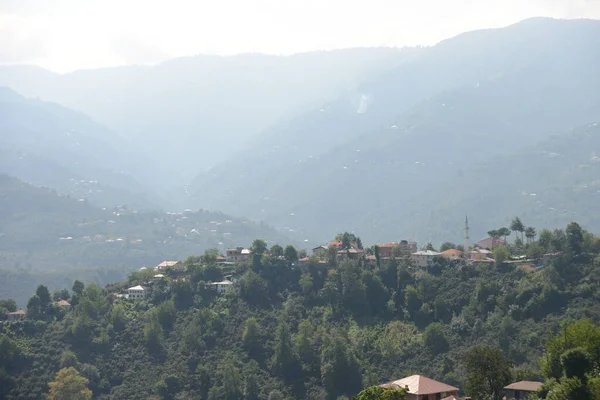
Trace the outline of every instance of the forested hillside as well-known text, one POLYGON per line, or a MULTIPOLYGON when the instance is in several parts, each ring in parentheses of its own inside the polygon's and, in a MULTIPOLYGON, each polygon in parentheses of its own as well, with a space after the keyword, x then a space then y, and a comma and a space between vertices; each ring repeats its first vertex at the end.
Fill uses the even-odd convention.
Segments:
MULTIPOLYGON (((225 271, 217 262, 215 250, 185 259, 186 273, 168 272, 164 278, 153 277, 154 271, 132 273, 126 282, 101 288, 93 284, 85 286, 79 282, 53 295, 42 285, 29 300, 24 321, 3 323, 0 349, 0 377, 5 399, 42 399, 51 388, 76 387, 83 398, 114 399, 337 399, 355 395, 363 388, 418 373, 459 387, 475 399, 501 398, 500 390, 511 381, 548 379, 540 398, 570 400, 596 397, 576 397, 584 389, 594 390, 593 368, 598 366, 600 330, 596 325, 600 319, 600 241, 573 222, 564 230, 542 231, 521 242, 519 231, 514 244, 494 249, 497 263, 476 265, 457 260, 436 259, 428 268, 418 268, 404 256, 383 260, 333 256, 330 252, 300 263, 294 247, 268 246, 261 240, 253 241, 251 260, 235 266, 229 290, 219 295, 209 283, 222 281, 225 271), (519 267, 509 259, 524 253, 533 258, 551 252, 555 258, 543 268, 519 267), (114 296, 133 285, 151 286, 151 295, 145 299, 129 300, 114 296), (54 304, 61 299, 68 300, 74 309, 64 310, 54 304), (585 368, 573 369, 572 359, 586 360, 585 368), (561 324, 590 318, 567 327, 561 324)), ((16 308, 9 300, 0 304, 10 312, 16 308)))
POLYGON ((155 176, 157 170, 144 154, 136 150, 134 146, 109 129, 93 121, 87 116, 55 104, 25 98, 6 88, 0 87, 0 173, 11 175, 35 185, 50 187, 62 194, 85 199, 96 205, 110 207, 125 205, 135 208, 160 209, 169 205, 168 200, 142 184, 131 175, 142 176, 148 182, 150 176, 155 176))
MULTIPOLYGON (((543 147, 548 139, 600 121, 599 69, 595 67, 600 60, 600 21, 532 19, 505 28, 465 33, 424 50, 420 56, 361 86, 362 101, 346 96, 269 130, 262 138, 228 161, 200 175, 189 190, 197 196, 194 203, 262 219, 276 226, 290 227, 306 236, 324 240, 328 232, 342 230, 360 232, 367 240, 384 241, 399 237, 438 241, 451 232, 460 234, 462 217, 467 213, 474 216, 473 234, 484 236, 486 226, 497 222, 488 211, 512 206, 506 195, 486 197, 486 201, 480 201, 487 185, 514 193, 510 174, 515 170, 499 167, 480 174, 481 163, 507 162, 514 153, 543 147), (443 199, 461 199, 449 206, 443 199), (245 202, 236 201, 243 194, 245 202)), ((531 158, 527 173, 516 178, 524 189, 552 181, 537 158, 531 158)), ((567 224, 572 213, 581 215, 587 209, 575 204, 565 216, 553 215, 552 223, 567 224)), ((557 194, 548 194, 544 202, 554 208, 568 187, 561 186, 557 194)), ((564 152, 575 152, 579 145, 565 136, 564 152)), ((524 204, 519 213, 536 215, 536 205, 524 204)), ((584 177, 573 170, 571 177, 580 181, 584 177)))
POLYGON ((124 207, 105 209, 95 208, 86 202, 60 195, 49 189, 35 187, 11 177, 0 174, 0 268, 4 277, 0 281, 0 295, 19 296, 20 304, 26 300, 25 288, 31 290, 34 278, 55 286, 73 272, 80 277, 104 283, 122 279, 128 271, 149 265, 153 266, 165 260, 179 260, 190 254, 214 247, 241 246, 249 244, 254 237, 261 236, 270 241, 285 241, 283 236, 269 227, 220 213, 201 210, 178 213, 150 212, 138 212, 124 207), (107 273, 112 280, 103 278, 107 273))

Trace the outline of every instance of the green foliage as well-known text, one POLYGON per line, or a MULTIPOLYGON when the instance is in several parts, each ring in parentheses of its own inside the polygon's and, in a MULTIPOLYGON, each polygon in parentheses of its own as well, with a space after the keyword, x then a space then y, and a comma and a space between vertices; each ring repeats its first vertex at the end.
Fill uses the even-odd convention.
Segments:
POLYGON ((260 239, 257 239, 253 241, 251 248, 252 253, 259 256, 267 252, 267 245, 265 241, 260 239))
POLYGON ((570 324, 564 324, 560 332, 547 340, 544 350, 544 356, 540 361, 542 373, 548 378, 560 379, 564 372, 561 360, 562 355, 570 349, 584 349, 589 356, 592 363, 596 369, 600 364, 600 328, 595 323, 588 319, 583 319, 570 324))
POLYGON ((0 299, 0 318, 3 318, 6 313, 10 312, 14 312, 17 310, 17 306, 16 302, 12 299, 0 299))
POLYGON ((157 352, 161 350, 162 346, 162 342, 164 334, 163 331, 163 327, 161 326, 158 314, 155 310, 152 310, 147 313, 147 320, 144 326, 143 330, 145 341, 147 347, 150 352, 157 352))
POLYGON ((72 367, 78 370, 79 362, 75 353, 68 349, 64 351, 63 352, 60 359, 60 368, 67 368, 72 367))
POLYGON ((449 344, 444 332, 445 328, 444 324, 438 323, 433 323, 428 325, 423 334, 423 341, 425 345, 429 348, 434 355, 447 351, 449 344))
POLYGON ((240 278, 240 296, 245 300, 252 304, 264 304, 268 299, 268 295, 267 284, 264 279, 253 271, 249 270, 240 278))
POLYGON ((578 377, 582 382, 586 382, 586 374, 592 369, 592 364, 584 348, 577 348, 568 350, 561 355, 561 363, 566 377, 569 378, 578 377))
POLYGON ((282 321, 278 325, 276 335, 276 342, 274 348, 274 353, 271 362, 271 367, 274 372, 282 377, 287 383, 298 376, 300 364, 296 353, 295 353, 289 328, 286 322, 282 321))
POLYGON ((22 351, 15 340, 12 339, 5 335, 0 335, 0 368, 3 368, 6 374, 6 370, 9 370, 16 366, 22 356, 22 351))
POLYGON ((565 231, 569 250, 575 255, 580 255, 583 249, 584 236, 583 231, 579 224, 575 222, 570 222, 567 226, 565 231))
POLYGON ((217 370, 217 375, 222 385, 211 388, 209 395, 209 399, 241 400, 243 396, 242 388, 244 387, 239 364, 231 354, 227 354, 223 360, 219 364, 217 370))
POLYGON ((251 317, 247 319, 244 328, 242 336, 242 341, 251 358, 255 358, 259 357, 262 352, 262 347, 260 327, 256 319, 251 317))
POLYGON ((156 308, 156 315, 159 322, 164 329, 171 329, 176 318, 176 310, 175 306, 174 301, 170 300, 159 304, 156 308))
POLYGON ((548 400, 592 400, 588 387, 577 377, 572 377, 562 380, 562 383, 555 383, 550 389, 546 398, 548 400))
POLYGON ((334 332, 332 336, 327 337, 321 355, 321 377, 324 387, 328 394, 329 398, 334 398, 341 395, 351 395, 358 392, 362 385, 362 378, 357 361, 340 333, 334 332))
POLYGON ((258 380, 259 378, 259 367, 258 363, 254 360, 250 360, 244 367, 243 371, 244 383, 244 389, 243 394, 245 400, 258 400, 260 397, 260 388, 258 380))
POLYGON ((176 394, 180 392, 182 388, 182 383, 178 376, 174 375, 167 375, 156 384, 156 389, 161 398, 168 400, 174 398, 176 394))
POLYGON ((450 242, 444 242, 440 247, 440 252, 444 252, 444 251, 452 249, 456 249, 456 245, 454 243, 450 242))
POLYGON ((288 245, 285 247, 284 254, 284 258, 289 262, 294 262, 298 260, 298 254, 296 249, 292 245, 288 245))
POLYGON ((512 363, 506 359, 500 350, 496 348, 480 345, 482 346, 476 346, 467 351, 463 359, 464 366, 467 372, 467 382, 465 390, 474 400, 500 400, 504 397, 504 392, 503 388, 510 383, 512 363))
POLYGON ((125 306, 121 304, 116 304, 112 309, 110 316, 110 320, 114 328, 118 330, 123 330, 125 327, 127 322, 126 311, 125 306))
POLYGON ((275 244, 270 248, 269 252, 271 256, 276 258, 281 257, 284 255, 284 250, 281 245, 277 244, 275 244))
POLYGON ((495 260, 498 265, 503 263, 509 259, 510 258, 510 254, 508 250, 505 246, 499 246, 494 248, 493 252, 493 256, 495 260))
POLYGON ((61 369, 56 375, 54 381, 49 383, 50 390, 48 396, 48 400, 90 400, 92 397, 92 391, 87 387, 88 379, 81 376, 75 368, 70 367, 61 369))
POLYGON ((80 296, 84 293, 83 292, 85 286, 81 281, 77 280, 75 280, 75 281, 72 288, 73 291, 76 295, 80 296))
POLYGON ((67 300, 70 298, 70 294, 68 290, 66 289, 61 289, 63 290, 55 291, 52 296, 53 301, 57 302, 61 300, 67 300))

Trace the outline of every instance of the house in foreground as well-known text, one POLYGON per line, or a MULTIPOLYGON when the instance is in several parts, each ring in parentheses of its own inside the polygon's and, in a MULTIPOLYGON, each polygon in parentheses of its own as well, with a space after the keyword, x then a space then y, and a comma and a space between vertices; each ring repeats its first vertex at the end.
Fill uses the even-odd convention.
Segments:
POLYGON ((454 396, 457 399, 459 389, 450 385, 431 379, 421 375, 413 375, 408 377, 407 377, 380 385, 381 387, 388 388, 406 388, 408 393, 407 400, 440 400, 454 396))
POLYGON ((24 310, 17 310, 19 311, 11 312, 7 313, 7 320, 11 322, 16 322, 24 319, 26 315, 26 311, 24 310))
POLYGON ((542 382, 532 381, 519 381, 509 385, 504 388, 506 395, 506 400, 517 400, 530 399, 534 398, 535 393, 543 384, 542 382))

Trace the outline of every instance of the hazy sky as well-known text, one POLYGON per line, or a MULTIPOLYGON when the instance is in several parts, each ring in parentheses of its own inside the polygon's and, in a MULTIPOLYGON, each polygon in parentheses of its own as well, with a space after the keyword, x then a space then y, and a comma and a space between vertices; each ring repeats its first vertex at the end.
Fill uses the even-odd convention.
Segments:
POLYGON ((559 18, 600 18, 600 0, 210 0, 172 0, 164 1, 142 0, 0 0, 0 63, 25 63, 39 65, 55 71, 68 71, 81 68, 156 62, 173 57, 203 53, 228 54, 255 52, 286 54, 312 50, 364 46, 382 46, 429 45, 467 30, 505 26, 529 17, 544 16, 559 18))

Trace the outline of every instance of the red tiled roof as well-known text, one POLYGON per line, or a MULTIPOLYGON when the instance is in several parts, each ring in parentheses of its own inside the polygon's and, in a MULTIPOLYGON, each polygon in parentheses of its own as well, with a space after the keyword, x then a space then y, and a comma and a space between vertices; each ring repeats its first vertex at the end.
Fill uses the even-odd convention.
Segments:
POLYGON ((441 393, 452 392, 457 392, 459 389, 444 383, 419 375, 414 375, 387 383, 379 386, 386 387, 394 387, 405 388, 407 385, 409 394, 421 395, 441 393))
POLYGON ((543 384, 542 382, 532 381, 520 381, 511 384, 505 387, 504 389, 509 390, 516 390, 521 391, 534 392, 538 390, 543 384))
POLYGON ((71 304, 65 300, 60 300, 57 304, 60 306, 71 306, 71 304))
POLYGON ((300 262, 308 262, 310 260, 309 257, 305 257, 298 260, 300 262))
POLYGON ((6 315, 25 315, 26 313, 26 311, 24 310, 19 310, 14 312, 10 312, 6 315))
POLYGON ((493 248, 491 247, 501 246, 505 245, 505 240, 502 238, 493 239, 490 237, 483 239, 476 243, 477 246, 481 248, 493 248))
POLYGON ((455 249, 450 249, 445 251, 444 251, 439 254, 444 255, 458 255, 463 253, 459 250, 455 249))

